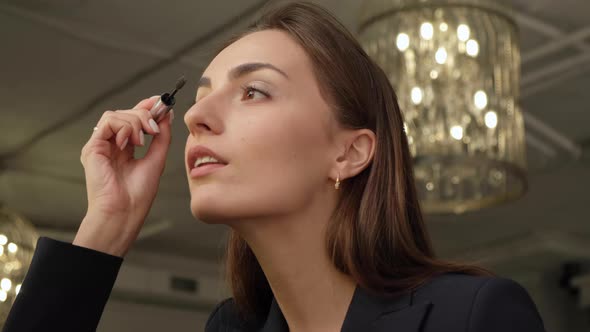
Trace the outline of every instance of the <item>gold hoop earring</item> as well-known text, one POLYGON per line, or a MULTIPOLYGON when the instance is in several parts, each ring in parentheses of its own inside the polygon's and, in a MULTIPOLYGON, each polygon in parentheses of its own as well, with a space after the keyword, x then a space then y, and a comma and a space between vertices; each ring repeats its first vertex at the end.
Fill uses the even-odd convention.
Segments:
POLYGON ((338 174, 337 179, 335 185, 335 189, 338 190, 339 188, 340 183, 339 179, 339 175, 338 174))

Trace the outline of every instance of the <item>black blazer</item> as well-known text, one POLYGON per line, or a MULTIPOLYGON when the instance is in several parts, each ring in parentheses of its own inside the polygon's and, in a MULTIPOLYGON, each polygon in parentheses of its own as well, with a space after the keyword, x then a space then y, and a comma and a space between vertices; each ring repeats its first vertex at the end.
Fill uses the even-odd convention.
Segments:
MULTIPOLYGON (((469 332, 544 332, 543 323, 535 305, 524 288, 512 280, 503 278, 475 277, 458 274, 447 274, 438 277, 409 294, 391 300, 373 295, 358 286, 355 291, 342 328, 344 332, 358 331, 369 332, 450 332, 454 331, 469 332)), ((115 281, 123 259, 119 257, 45 237, 41 237, 38 241, 31 265, 3 328, 4 332, 50 331, 76 332, 95 331, 115 281)), ((207 322, 206 332, 220 331, 233 332, 244 331, 235 310, 233 299, 224 300, 214 309, 207 322)), ((288 326, 274 298, 267 318, 260 332, 288 331, 288 326)))
MULTIPOLYGON (((522 286, 510 279, 494 277, 477 277, 460 274, 445 274, 434 279, 412 292, 394 299, 377 296, 357 286, 343 324, 341 332, 455 332, 545 332, 543 322, 534 303, 527 292, 522 286)), ((227 332, 245 331, 235 309, 233 299, 229 298, 220 303, 210 316, 206 326, 206 332, 222 331, 227 332)), ((288 326, 275 299, 274 298, 264 325, 257 331, 264 332, 288 332, 288 326)))

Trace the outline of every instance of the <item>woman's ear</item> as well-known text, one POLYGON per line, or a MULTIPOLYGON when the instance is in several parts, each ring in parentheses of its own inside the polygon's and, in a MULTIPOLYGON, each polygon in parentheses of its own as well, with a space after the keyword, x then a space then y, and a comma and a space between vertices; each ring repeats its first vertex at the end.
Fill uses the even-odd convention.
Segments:
MULTIPOLYGON (((353 177, 360 173, 370 164, 373 159, 376 145, 376 137, 373 131, 369 129, 360 129, 348 132, 343 140, 344 144, 344 150, 342 154, 338 156, 336 169, 335 173, 339 172, 340 176, 340 180, 353 177)), ((337 174, 333 176, 336 178, 337 174)))

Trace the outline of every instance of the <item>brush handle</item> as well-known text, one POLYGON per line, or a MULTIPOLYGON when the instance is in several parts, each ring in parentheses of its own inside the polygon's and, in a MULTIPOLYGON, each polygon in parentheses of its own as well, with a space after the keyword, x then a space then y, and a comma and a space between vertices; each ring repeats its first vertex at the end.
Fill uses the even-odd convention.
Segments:
POLYGON ((166 116, 170 109, 172 109, 175 103, 175 98, 169 94, 165 92, 160 98, 154 105, 150 110, 153 119, 158 123, 166 116))

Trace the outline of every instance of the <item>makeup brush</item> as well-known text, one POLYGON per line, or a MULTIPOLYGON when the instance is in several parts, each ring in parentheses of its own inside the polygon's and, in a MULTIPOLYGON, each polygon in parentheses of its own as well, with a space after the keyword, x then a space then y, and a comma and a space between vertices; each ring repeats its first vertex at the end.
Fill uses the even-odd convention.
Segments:
POLYGON ((161 95, 158 101, 152 108, 150 111, 154 120, 158 123, 165 116, 174 105, 176 101, 174 97, 177 92, 185 85, 186 81, 185 77, 183 76, 177 80, 175 88, 171 93, 165 93, 161 95))

